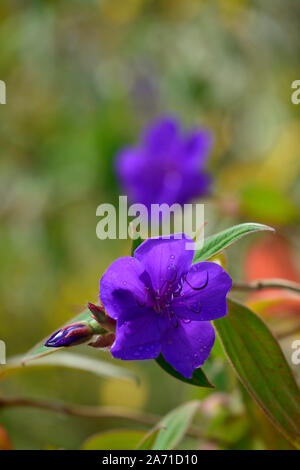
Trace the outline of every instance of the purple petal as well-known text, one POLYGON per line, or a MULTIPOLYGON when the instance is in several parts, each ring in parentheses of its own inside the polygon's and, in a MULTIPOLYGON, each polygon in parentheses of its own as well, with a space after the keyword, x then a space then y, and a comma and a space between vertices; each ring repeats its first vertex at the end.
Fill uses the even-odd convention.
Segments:
POLYGON ((148 298, 148 292, 147 288, 151 283, 148 275, 145 271, 144 266, 135 258, 128 256, 116 260, 106 271, 100 281, 100 298, 105 308, 107 314, 114 319, 118 319, 124 315, 129 319, 134 316, 139 314, 141 309, 141 305, 146 305, 148 298))
POLYGON ((149 209, 152 204, 159 204, 166 203, 170 205, 177 203, 182 205, 194 198, 209 194, 210 177, 203 171, 212 142, 212 137, 208 130, 199 130, 191 132, 185 136, 180 136, 178 121, 170 116, 157 121, 147 129, 142 138, 140 145, 124 149, 118 156, 116 160, 116 169, 120 183, 131 202, 144 204, 149 209))
POLYGON ((172 306, 174 313, 179 317, 192 320, 205 321, 210 321, 225 316, 227 312, 226 296, 232 286, 232 280, 222 267, 215 263, 211 262, 200 262, 192 266, 187 275, 180 296, 174 299, 172 306))
POLYGON ((179 280, 183 274, 187 272, 190 269, 194 254, 194 250, 187 250, 185 245, 193 243, 192 239, 184 234, 179 234, 181 239, 175 238, 175 235, 170 235, 170 238, 164 237, 149 239, 143 242, 136 250, 134 256, 144 267, 147 272, 150 276, 154 290, 159 290, 165 282, 172 283, 179 280))
POLYGON ((93 334, 93 330, 87 322, 77 322, 72 324, 68 325, 57 331, 45 342, 45 347, 56 347, 54 348, 74 346, 82 343, 87 341, 92 338, 93 334))
POLYGON ((115 163, 117 172, 122 182, 123 180, 130 182, 134 181, 140 175, 141 171, 144 171, 146 162, 145 161, 144 156, 142 151, 136 148, 132 147, 128 147, 119 153, 116 159, 115 163))
POLYGON ((193 172, 193 174, 186 175, 183 179, 189 183, 182 185, 180 193, 178 196, 178 200, 183 204, 196 198, 196 197, 200 197, 209 195, 212 181, 212 179, 210 175, 206 173, 199 173, 193 172))
POLYGON ((141 150, 134 148, 128 148, 119 154, 116 161, 116 169, 120 183, 123 189, 128 196, 131 202, 144 204, 149 208, 151 204, 160 202, 159 195, 163 186, 164 174, 161 168, 161 161, 155 162, 147 155, 141 150))
POLYGON ((208 357, 213 346, 215 338, 215 334, 213 326, 208 322, 192 322, 185 324, 182 320, 178 324, 177 328, 171 326, 163 336, 161 342, 161 351, 166 361, 170 363, 177 371, 187 378, 191 378, 194 370, 195 369, 201 366, 208 357))
POLYGON ((185 167, 202 168, 205 164, 213 143, 213 138, 211 132, 206 129, 198 130, 191 133, 187 136, 184 142, 182 156, 184 160, 185 167))
POLYGON ((172 149, 178 144, 178 124, 176 119, 169 117, 171 118, 163 118, 157 121, 146 130, 143 137, 143 142, 146 147, 147 151, 155 158, 164 155, 172 149))
POLYGON ((160 333, 158 323, 158 315, 152 310, 146 307, 139 310, 139 316, 137 316, 132 320, 123 321, 118 319, 117 323, 116 338, 111 350, 112 355, 116 358, 120 358, 126 360, 140 360, 156 358, 160 352, 160 333))

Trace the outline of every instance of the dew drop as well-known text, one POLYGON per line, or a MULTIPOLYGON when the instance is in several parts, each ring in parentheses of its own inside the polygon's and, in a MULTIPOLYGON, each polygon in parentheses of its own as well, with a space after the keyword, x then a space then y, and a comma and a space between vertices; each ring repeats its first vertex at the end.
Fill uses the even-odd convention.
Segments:
POLYGON ((177 276, 177 271, 175 266, 174 265, 170 265, 167 267, 167 271, 166 275, 167 277, 166 279, 168 283, 171 283, 175 281, 177 276))

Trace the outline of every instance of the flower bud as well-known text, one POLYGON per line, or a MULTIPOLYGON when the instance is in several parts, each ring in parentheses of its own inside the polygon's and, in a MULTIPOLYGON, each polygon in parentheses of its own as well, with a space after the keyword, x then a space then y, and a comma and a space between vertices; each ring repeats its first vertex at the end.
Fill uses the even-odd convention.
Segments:
POLYGON ((115 334, 111 332, 112 333, 106 333, 108 334, 102 336, 98 336, 94 342, 89 343, 89 346, 91 346, 95 348, 107 348, 111 347, 115 340, 115 334))
POLYGON ((100 306, 93 304, 89 302, 88 307, 91 312, 101 327, 108 331, 115 332, 116 328, 116 321, 108 316, 105 312, 105 310, 102 302, 100 306))
POLYGON ((105 323, 106 316, 105 311, 103 304, 102 304, 99 306, 92 303, 88 302, 88 308, 93 315, 96 320, 102 324, 105 323))
POLYGON ((91 339, 94 334, 92 327, 86 322, 76 322, 61 329, 56 332, 46 341, 45 346, 58 348, 59 347, 67 347, 77 345, 85 342, 91 339))

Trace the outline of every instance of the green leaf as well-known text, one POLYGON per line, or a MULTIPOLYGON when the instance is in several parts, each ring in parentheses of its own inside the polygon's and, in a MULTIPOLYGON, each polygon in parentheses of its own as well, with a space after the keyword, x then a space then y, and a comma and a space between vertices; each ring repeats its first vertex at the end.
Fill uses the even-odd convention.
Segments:
MULTIPOLYGON (((22 361, 24 365, 29 361, 43 357, 53 353, 56 351, 61 350, 61 348, 50 348, 43 345, 50 336, 49 334, 46 338, 41 341, 28 352, 22 361)), ((86 309, 78 315, 70 320, 62 326, 56 329, 57 330, 72 323, 80 321, 89 321, 91 318, 91 313, 89 309, 86 309)))
POLYGON ((228 357, 242 383, 274 424, 296 448, 300 448, 300 392, 292 373, 278 343, 262 320, 245 306, 233 300, 228 300, 228 314, 223 318, 213 321, 228 357))
POLYGON ((261 439, 264 444, 266 449, 294 450, 295 448, 277 429, 270 421, 265 414, 253 399, 242 384, 240 382, 239 387, 244 406, 245 406, 248 423, 251 425, 251 428, 256 430, 257 437, 261 439))
POLYGON ((198 250, 196 250, 194 258, 193 263, 196 263, 205 260, 214 256, 222 251, 243 237, 251 233, 259 231, 274 231, 274 229, 268 226, 260 224, 254 223, 246 223, 231 227, 217 234, 211 236, 206 239, 202 248, 198 250))
POLYGON ((131 254, 131 256, 134 256, 134 253, 137 248, 142 244, 144 240, 140 238, 137 239, 132 241, 131 254))
MULTIPOLYGON (((78 369, 95 374, 101 377, 118 378, 137 381, 137 376, 129 370, 110 363, 77 354, 66 352, 60 352, 53 356, 40 358, 30 361, 25 369, 29 367, 42 367, 53 366, 78 369)), ((6 365, 0 368, 0 380, 14 373, 25 371, 20 357, 14 357, 6 365)))
MULTIPOLYGON (((234 243, 248 234, 260 231, 273 231, 275 230, 271 227, 257 223, 245 223, 235 226, 231 227, 217 234, 211 236, 206 239, 202 248, 198 250, 196 250, 193 262, 194 263, 205 260, 215 256, 234 243)), ((138 238, 132 242, 131 256, 133 256, 134 252, 143 241, 145 241, 140 238, 138 238)))
POLYGON ((164 428, 160 430, 154 443, 152 449, 157 450, 167 450, 174 449, 183 438, 187 430, 190 425, 195 413, 200 405, 200 401, 190 401, 179 407, 173 410, 162 419, 157 425, 164 428))
POLYGON ((165 371, 177 379, 189 384, 201 387, 211 388, 215 388, 214 387, 209 381, 205 374, 201 368, 195 369, 192 378, 187 378, 183 376, 172 367, 164 358, 161 354, 155 360, 165 371))
POLYGON ((154 442, 155 442, 159 432, 163 429, 166 429, 162 426, 157 425, 152 429, 151 429, 149 433, 147 433, 139 443, 136 448, 136 450, 150 450, 153 448, 154 442))
POLYGON ((140 442, 146 435, 145 431, 126 429, 116 430, 107 431, 96 434, 92 436, 86 440, 81 448, 83 450, 135 450, 140 442))

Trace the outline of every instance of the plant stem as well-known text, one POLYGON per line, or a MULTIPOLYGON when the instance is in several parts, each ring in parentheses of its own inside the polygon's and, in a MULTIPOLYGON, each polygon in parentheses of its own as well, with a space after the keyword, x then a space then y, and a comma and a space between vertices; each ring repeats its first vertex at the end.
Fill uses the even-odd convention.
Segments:
MULTIPOLYGON (((123 419, 136 422, 148 426, 154 426, 161 420, 160 416, 155 415, 119 407, 101 407, 81 405, 70 405, 55 401, 44 400, 18 397, 0 397, 0 408, 11 407, 21 407, 36 408, 55 412, 71 416, 86 418, 101 419, 108 418, 123 419)), ((199 427, 191 425, 186 434, 190 437, 206 439, 219 445, 224 445, 224 444, 209 437, 205 437, 199 427)))
POLYGON ((264 290, 262 289, 280 288, 290 290, 294 292, 300 293, 300 284, 295 282, 282 279, 262 279, 258 280, 249 282, 241 282, 237 281, 233 283, 232 289, 238 290, 251 291, 264 290))

